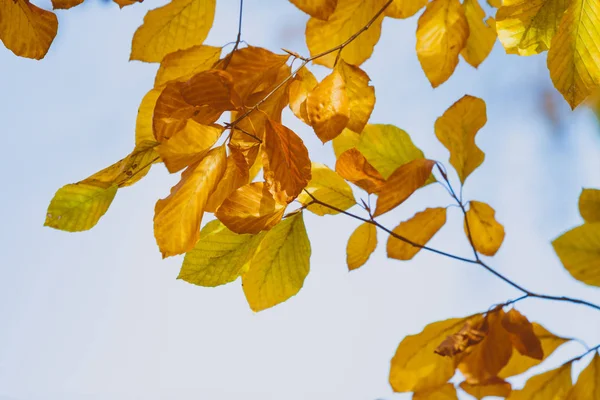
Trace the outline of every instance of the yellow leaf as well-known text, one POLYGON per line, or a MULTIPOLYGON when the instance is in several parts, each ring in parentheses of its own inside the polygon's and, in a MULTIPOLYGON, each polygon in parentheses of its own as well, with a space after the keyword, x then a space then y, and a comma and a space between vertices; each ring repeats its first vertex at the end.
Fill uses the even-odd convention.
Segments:
MULTIPOLYGON (((352 190, 348 184, 336 173, 323 164, 312 162, 312 177, 305 189, 317 199, 332 206, 344 211, 355 205, 355 201, 352 190)), ((308 210, 320 216, 328 214, 334 215, 339 213, 337 211, 325 206, 317 204, 314 204, 307 207, 308 210)), ((303 191, 297 199, 301 204, 305 205, 311 202, 312 198, 303 191)))
POLYGON ((323 20, 327 20, 334 11, 339 0, 290 0, 294 5, 304 12, 308 14, 312 17, 317 18, 323 20))
POLYGON ((168 140, 165 141, 156 148, 162 160, 170 173, 176 172, 202 159, 216 142, 223 132, 223 128, 215 126, 202 125, 190 119, 187 122, 184 128, 168 140))
POLYGON ((359 142, 361 134, 355 132, 348 129, 344 129, 341 134, 332 140, 332 144, 335 156, 337 158, 343 153, 348 150, 357 146, 359 142))
POLYGON ((306 103, 307 115, 310 123, 320 140, 324 143, 337 137, 348 124, 350 117, 349 101, 346 89, 346 85, 343 77, 339 70, 335 69, 332 73, 325 78, 322 82, 318 84, 314 90, 307 95, 306 103))
POLYGON ((492 50, 497 36, 495 29, 484 21, 486 14, 479 4, 478 0, 464 0, 463 5, 464 11, 469 27, 469 35, 465 46, 461 53, 464 59, 471 65, 476 68, 486 59, 492 50))
POLYGON ((563 265, 574 278, 589 285, 600 286, 600 223, 586 223, 569 231, 553 241, 553 246, 556 253, 560 259, 563 265))
POLYGON ((446 383, 438 387, 428 390, 415 392, 411 400, 458 400, 457 394, 454 385, 450 383, 446 383))
POLYGON ((222 48, 204 45, 199 45, 184 50, 180 50, 167 54, 162 60, 159 68, 157 72, 154 85, 157 87, 161 86, 171 81, 186 81, 196 74, 209 69, 219 60, 222 48))
POLYGON ((521 354, 535 359, 542 360, 544 359, 544 355, 540 340, 535 334, 533 330, 533 326, 528 319, 515 309, 512 309, 505 314, 502 321, 502 325, 509 334, 512 343, 515 349, 521 354))
POLYGON ((359 142, 356 147, 364 156, 370 164, 378 170, 385 179, 389 178, 396 169, 412 160, 424 158, 423 152, 414 145, 409 135, 404 131, 392 125, 376 124, 368 124, 361 134, 359 142))
POLYGON ((216 0, 173 0, 166 5, 149 11, 144 18, 144 23, 136 31, 133 38, 130 60, 137 60, 149 62, 159 62, 168 54, 180 50, 187 49, 193 46, 200 45, 204 42, 213 23, 216 0))
POLYGON ((594 352, 594 356, 590 363, 580 374, 576 383, 567 396, 567 400, 597 400, 600 396, 600 356, 598 352, 594 352))
POLYGON ((486 336, 488 334, 489 328, 487 319, 480 316, 477 316, 465 322, 464 326, 456 333, 450 335, 440 343, 440 345, 433 352, 442 356, 453 357, 466 351, 472 346, 479 344, 486 336))
POLYGON ((286 204, 282 204, 276 201, 266 185, 262 182, 256 182, 245 185, 239 188, 226 198, 216 212, 215 215, 226 227, 235 232, 240 234, 249 233, 257 233, 263 230, 269 230, 280 221, 285 211, 286 204))
POLYGON ((461 382, 459 386, 467 393, 473 396, 479 400, 489 396, 493 396, 505 398, 511 394, 512 388, 510 383, 503 380, 499 378, 494 378, 489 381, 482 384, 472 384, 466 381, 461 382))
MULTIPOLYGON (((503 0, 491 0, 487 0, 487 2, 490 6, 494 8, 498 8, 502 6, 503 2, 503 0)), ((507 0, 504 0, 505 1, 507 0)))
POLYGON ((247 271, 249 264, 264 236, 264 232, 254 235, 247 234, 239 235, 229 230, 217 219, 206 224, 200 234, 200 239, 192 250, 186 253, 178 278, 197 285, 213 287, 231 282, 247 271))
POLYGON ((435 127, 435 132, 438 139, 450 152, 450 162, 457 172, 462 184, 477 167, 483 163, 485 155, 475 144, 475 135, 487 123, 486 107, 485 103, 482 99, 467 95, 456 102, 440 117, 436 120, 435 127))
POLYGON ((570 0, 505 0, 503 5, 498 10, 496 16, 496 25, 499 39, 508 53, 517 54, 524 56, 538 54, 550 48, 552 39, 558 30, 559 24, 570 0))
POLYGON ((448 357, 442 357, 434 352, 438 345, 449 335, 461 328, 473 316, 464 318, 456 318, 428 324, 420 334, 406 336, 399 345, 395 355, 392 360, 389 380, 394 392, 413 392, 426 391, 437 387, 446 383, 455 373, 454 360, 448 357))
POLYGON ((136 122, 135 141, 136 145, 144 141, 156 141, 153 130, 153 116, 155 107, 158 99, 163 89, 152 89, 143 98, 138 111, 136 122))
POLYGON ((499 249, 504 239, 505 234, 503 226, 495 220, 495 210, 486 203, 475 201, 470 201, 470 207, 466 214, 464 222, 464 230, 468 238, 470 231, 471 240, 476 250, 481 253, 487 256, 493 256, 499 249))
POLYGON ((355 184, 369 193, 376 193, 382 188, 385 183, 385 181, 382 176, 366 159, 356 148, 351 148, 340 155, 336 163, 336 171, 345 179, 355 184))
POLYGON ((600 24, 600 0, 571 0, 570 4, 564 14, 557 32, 552 41, 547 60, 547 64, 550 71, 550 76, 556 88, 564 97, 573 109, 586 99, 600 84, 600 39, 600 32, 597 28, 600 24))
POLYGON ((416 159, 400 167, 387 179, 385 183, 378 192, 378 196, 376 209, 373 215, 375 217, 383 214, 391 210, 399 205, 403 202, 418 189, 426 184, 435 163, 435 161, 424 159, 416 159))
MULTIPOLYGON (((306 29, 306 40, 311 56, 327 51, 343 43, 367 24, 382 8, 388 0, 345 0, 340 2, 327 21, 312 18, 308 21, 306 29)), ((380 15, 370 27, 342 50, 340 59, 354 65, 360 65, 371 56, 374 47, 380 38, 383 15, 380 15)), ((316 59, 314 63, 333 68, 337 54, 337 50, 327 55, 316 59)))
POLYGON ((596 189, 583 189, 580 195, 579 200, 579 210, 582 217, 586 222, 600 222, 600 190, 596 189))
MULTIPOLYGON (((541 360, 537 360, 533 358, 522 355, 514 351, 509 362, 501 371, 498 376, 502 378, 506 378, 520 374, 528 370, 532 367, 541 363, 541 360)), ((548 331, 542 326, 534 322, 532 323, 534 333, 540 341, 542 346, 544 358, 548 357, 560 346, 570 340, 560 337, 559 337, 548 331)))
POLYGON ((57 229, 72 232, 84 231, 92 228, 107 211, 116 194, 118 187, 116 184, 107 183, 96 181, 86 181, 73 184, 66 185, 57 191, 48 208, 44 225, 57 229))
POLYGON ((308 151, 300 137, 291 130, 277 122, 273 121, 269 119, 266 126, 265 137, 263 144, 263 159, 264 177, 276 199, 283 203, 288 203, 297 197, 308 183, 311 178, 311 162, 309 158, 308 151))
POLYGON ((428 4, 426 9, 419 19, 417 31, 417 55, 425 74, 434 88, 446 81, 453 73, 459 61, 458 56, 465 46, 469 35, 469 26, 462 6, 458 0, 433 0, 428 4))
POLYGON ((257 312, 274 306, 287 300, 299 292, 309 271, 309 264, 311 252, 311 248, 301 212, 284 220, 267 232, 256 253, 250 262, 249 268, 242 278, 244 292, 247 300, 252 310, 257 312))
POLYGON ((200 161, 187 168, 182 174, 180 182, 171 189, 171 193, 167 198, 158 200, 155 207, 154 226, 154 232, 157 243, 164 257, 185 253, 194 247, 200 236, 200 227, 203 215, 208 198, 217 185, 225 170, 226 162, 226 151, 224 145, 212 150, 200 161))
POLYGON ((42 59, 46 54, 57 32, 58 26, 57 18, 55 14, 37 7, 29 2, 29 0, 0 0, 0 38, 6 47, 18 56, 36 59, 42 59))
POLYGON ((295 116, 307 124, 310 124, 308 117, 306 106, 306 99, 308 95, 318 84, 317 80, 311 72, 307 68, 303 67, 296 74, 289 86, 289 106, 295 116))
MULTIPOLYGON (((424 245, 441 229, 446 222, 446 208, 430 208, 418 213, 410 219, 398 225, 392 232, 407 239, 417 244, 424 245)), ((387 244, 387 253, 388 257, 400 260, 411 260, 421 249, 405 242, 390 235, 387 244)))
POLYGON ((347 125, 348 128, 356 132, 361 132, 367 123, 373 110, 375 103, 375 92, 373 87, 369 86, 370 78, 365 72, 358 67, 347 63, 341 59, 336 68, 340 73, 345 83, 345 88, 348 100, 349 118, 347 125))
POLYGON ((350 271, 354 270, 365 264, 377 246, 377 228, 373 224, 365 222, 358 227, 352 234, 349 239, 346 250, 347 258, 347 264, 350 271))
POLYGON ((248 166, 240 153, 232 152, 228 157, 225 171, 223 176, 219 182, 216 188, 210 196, 205 208, 206 211, 214 213, 227 197, 233 193, 234 191, 250 182, 248 166))
POLYGON ((385 10, 385 15, 388 17, 404 19, 412 16, 420 10, 427 5, 428 0, 394 0, 390 6, 385 10))
POLYGON ((84 0, 52 0, 53 9, 69 9, 83 3, 84 0))
POLYGON ((565 400, 569 391, 572 387, 571 363, 567 363, 558 368, 529 378, 522 390, 512 391, 509 400, 545 400, 549 399, 556 400, 565 400))

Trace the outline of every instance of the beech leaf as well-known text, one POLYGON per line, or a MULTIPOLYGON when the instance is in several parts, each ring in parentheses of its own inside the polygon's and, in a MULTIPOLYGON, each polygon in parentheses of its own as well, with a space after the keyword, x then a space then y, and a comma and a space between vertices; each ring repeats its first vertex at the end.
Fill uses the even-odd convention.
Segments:
MULTIPOLYGON (((342 177, 325 165, 318 163, 312 163, 312 177, 305 189, 318 200, 344 211, 348 209, 356 204, 352 190, 342 177)), ((328 214, 338 214, 338 211, 319 204, 313 204, 307 207, 308 210, 320 216, 328 214)), ((310 203, 312 199, 307 193, 302 192, 297 199, 301 204, 306 205, 310 203)))
MULTIPOLYGON (((392 232, 417 244, 424 245, 443 227, 446 222, 446 208, 429 208, 416 214, 410 219, 399 224, 392 232)), ((400 260, 410 260, 422 249, 412 245, 390 235, 387 244, 387 253, 388 257, 400 260)))
POLYGON ((505 235, 504 228, 495 218, 495 210, 486 203, 475 201, 470 201, 470 207, 466 214, 464 221, 464 231, 468 238, 470 233, 472 243, 477 251, 485 255, 490 256, 494 256, 502 244, 505 235))
POLYGON ((600 286, 600 222, 586 223, 565 233, 552 242, 555 251, 566 270, 576 279, 589 285, 600 286))
POLYGON ((377 246, 377 228, 372 224, 366 222, 362 224, 353 232, 348 241, 346 251, 348 269, 351 271, 357 269, 365 264, 377 246))

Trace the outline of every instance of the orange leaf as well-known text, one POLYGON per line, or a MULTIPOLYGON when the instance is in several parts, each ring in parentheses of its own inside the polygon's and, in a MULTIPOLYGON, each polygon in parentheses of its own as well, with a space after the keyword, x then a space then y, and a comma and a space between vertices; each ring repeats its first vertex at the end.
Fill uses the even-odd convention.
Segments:
POLYGON ((369 85, 370 79, 368 75, 357 66, 346 63, 344 60, 340 60, 336 68, 340 73, 345 83, 345 88, 348 100, 349 118, 347 126, 350 130, 357 132, 362 132, 370 117, 375 104, 375 92, 373 87, 369 85))
POLYGON ((85 0, 52 0, 53 9, 69 9, 76 6, 81 4, 85 0))
POLYGON ((512 309, 504 315, 502 322, 503 327, 509 334, 514 347, 520 354, 540 360, 544 359, 544 353, 540 341, 535 334, 533 330, 533 326, 528 320, 528 319, 515 309, 512 309))
POLYGON ((289 86, 289 105, 294 115, 307 124, 310 124, 307 113, 306 104, 306 99, 308 95, 318 84, 317 80, 311 72, 307 68, 303 67, 296 74, 289 86))
POLYGON ((313 91, 308 94, 306 101, 307 114, 311 125, 320 140, 324 143, 333 139, 340 134, 347 125, 350 119, 350 115, 349 102, 344 79, 340 72, 336 69, 321 82, 313 91))
POLYGON ((232 152, 228 157, 225 171, 223 176, 213 193, 210 196, 205 208, 206 211, 214 213, 227 197, 239 188, 249 183, 249 169, 241 153, 236 152, 232 152))
POLYGON ((280 221, 285 211, 286 205, 276 201, 266 185, 262 182, 256 182, 245 185, 239 188, 226 198, 218 209, 215 215, 227 228, 236 233, 257 233, 263 230, 269 230, 280 221))
POLYGON ((464 225, 465 232, 469 237, 469 230, 472 242, 478 252, 488 256, 493 256, 499 249, 503 241, 505 234, 503 226, 495 220, 495 210, 485 203, 476 201, 470 201, 470 207, 466 214, 464 225))
POLYGON ((120 8, 138 3, 142 3, 144 1, 142 0, 112 0, 117 4, 118 4, 120 8))
POLYGON ((458 354, 462 353, 470 347, 480 343, 487 335, 489 328, 486 318, 478 317, 466 321, 460 331, 449 336, 435 349, 435 353, 444 356, 452 357, 458 354))
POLYGON ((204 106, 212 108, 217 112, 222 112, 228 110, 233 110, 241 105, 241 101, 234 89, 233 78, 228 72, 217 70, 207 70, 198 73, 181 85, 181 93, 184 101, 193 106, 204 106))
POLYGON ((161 62, 160 66, 157 72, 154 85, 158 87, 172 81, 186 81, 196 74, 203 71, 208 70, 218 61, 222 50, 220 47, 216 47, 204 45, 200 45, 183 50, 176 51, 165 56, 161 62))
POLYGON ((499 378, 493 378, 488 381, 484 383, 478 384, 472 384, 466 381, 460 382, 460 387, 467 393, 473 396, 478 399, 478 400, 488 396, 493 396, 506 398, 511 394, 512 388, 510 383, 503 380, 499 378))
POLYGON ((385 183, 385 181, 381 175, 366 159, 357 149, 351 148, 340 155, 336 163, 336 172, 345 179, 355 184, 369 193, 376 193, 385 183))
POLYGON ((377 246, 377 228, 373 224, 365 222, 358 227, 352 234, 349 239, 346 250, 347 258, 347 264, 350 271, 354 270, 365 264, 377 246))
POLYGON ((418 189, 424 185, 427 181, 435 164, 435 161, 424 159, 416 159, 405 164, 397 169, 387 180, 378 193, 377 205, 374 215, 375 217, 383 214, 391 210, 403 202, 418 189))
POLYGON ((313 17, 323 20, 327 20, 334 11, 339 0, 290 0, 292 4, 293 4, 301 10, 306 13, 313 17))
MULTIPOLYGON (((429 208, 424 211, 418 213, 409 220, 403 222, 394 229, 393 233, 408 239, 417 244, 424 245, 441 229, 446 222, 446 208, 429 208)), ((388 257, 400 260, 410 260, 422 249, 412 245, 390 235, 387 244, 387 253, 388 257)))

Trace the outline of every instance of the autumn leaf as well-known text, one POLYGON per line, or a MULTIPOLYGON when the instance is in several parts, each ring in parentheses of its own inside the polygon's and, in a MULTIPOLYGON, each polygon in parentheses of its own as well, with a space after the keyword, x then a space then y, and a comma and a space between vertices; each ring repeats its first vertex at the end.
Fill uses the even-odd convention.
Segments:
POLYGON ((204 45, 198 45, 184 50, 180 50, 167 54, 162 60, 155 79, 154 87, 159 87, 171 81, 185 81, 200 72, 208 70, 219 60, 222 48, 204 45))
POLYGON ((487 121, 486 108, 485 102, 479 98, 467 95, 456 102, 440 117, 435 121, 435 132, 438 139, 450 152, 450 162, 457 172, 460 179, 463 185, 467 178, 477 167, 483 163, 485 155, 475 144, 475 136, 480 129, 484 126, 487 121))
POLYGON ((385 14, 387 17, 405 19, 403 18, 408 18, 414 15, 423 8, 427 5, 428 0, 394 0, 390 6, 385 10, 385 14))
POLYGON ((216 4, 216 0, 173 0, 166 5, 149 11, 144 18, 144 22, 136 31, 133 37, 130 59, 149 62, 160 62, 167 54, 202 44, 206 38, 213 22, 216 4))
MULTIPOLYGON (((342 177, 323 164, 313 162, 312 165, 311 179, 305 189, 313 196, 317 199, 340 210, 345 211, 356 204, 352 190, 342 177)), ((339 214, 337 210, 318 204, 312 204, 307 207, 308 210, 320 216, 328 214, 339 214)), ((310 203, 312 199, 307 193, 302 192, 297 199, 301 204, 306 205, 310 203)))
POLYGON ((393 209, 405 201, 414 192, 425 184, 431 174, 432 169, 435 164, 435 161, 424 159, 416 159, 400 167, 387 179, 385 183, 378 192, 378 197, 375 211, 373 216, 376 217, 385 213, 393 209))
POLYGON ((600 398, 600 356, 598 352, 594 352, 594 356, 589 364, 581 373, 572 389, 567 396, 567 400, 595 400, 600 398))
POLYGON ((512 392, 508 400, 544 400, 548 399, 557 400, 565 400, 572 386, 572 374, 571 369, 572 363, 566 363, 560 367, 538 375, 529 378, 522 390, 517 390, 512 392))
POLYGON ((435 353, 440 355, 440 356, 453 357, 466 351, 470 347, 479 344, 487 335, 489 328, 486 318, 478 316, 466 321, 462 328, 456 333, 450 335, 440 343, 438 347, 434 351, 435 353))
POLYGON ((308 14, 312 17, 317 18, 323 20, 327 20, 335 10, 338 0, 290 0, 294 5, 304 12, 308 14))
POLYGON ((544 353, 539 339, 535 334, 533 330, 533 326, 526 317, 513 308, 504 315, 502 321, 502 325, 507 332, 509 333, 510 339, 514 347, 520 354, 539 360, 544 360, 544 353))
POLYGON ((459 61, 459 55, 467 43, 467 39, 469 35, 469 26, 462 6, 458 0, 433 0, 428 4, 426 9, 419 19, 417 31, 417 54, 422 68, 433 87, 437 87, 448 79, 453 73, 459 61))
MULTIPOLYGON (((308 22, 306 28, 306 40, 311 56, 327 51, 343 43, 367 24, 382 8, 388 0, 345 0, 340 2, 326 22, 317 18, 311 18, 308 22)), ((342 49, 340 58, 350 64, 360 65, 370 57, 376 44, 380 38, 383 14, 372 23, 371 27, 342 49)), ((328 67, 332 69, 338 52, 331 53, 315 59, 314 62, 328 67)))
POLYGON ((341 134, 332 140, 332 145, 336 158, 339 158, 341 154, 350 149, 354 148, 358 145, 361 135, 349 129, 344 129, 341 134))
MULTIPOLYGON (((427 209, 414 215, 411 219, 403 222, 393 229, 393 233, 397 235, 405 238, 417 244, 424 245, 441 229, 446 222, 446 208, 427 208, 427 209)), ((387 253, 388 257, 400 260, 411 260, 422 248, 414 246, 390 235, 387 244, 387 253)))
POLYGON ((118 4, 120 8, 138 3, 140 3, 144 1, 142 0, 113 0, 114 2, 114 3, 118 4))
POLYGON ((250 263, 248 270, 242 277, 243 287, 246 298, 252 310, 257 312, 271 307, 287 300, 299 292, 309 271, 311 248, 304 223, 302 213, 298 213, 282 221, 266 233, 250 263))
POLYGON ((29 0, 0 0, 0 38, 6 47, 18 56, 35 59, 42 59, 46 54, 57 33, 58 25, 57 17, 54 13, 42 9, 30 3, 29 0))
POLYGON ((309 93, 313 91, 318 84, 318 82, 312 73, 305 67, 303 67, 295 75, 289 86, 289 106, 295 116, 310 126, 310 123, 307 112, 306 101, 309 93))
POLYGON ((596 189, 583 189, 580 195, 579 200, 579 210, 582 217, 586 222, 600 222, 600 190, 596 189))
POLYGON ((411 400, 459 400, 454 385, 450 383, 447 383, 442 385, 428 390, 418 391, 415 392, 411 400))
POLYGON ((81 4, 85 0, 52 0, 53 9, 69 9, 76 6, 81 4))
POLYGON ((180 87, 182 97, 185 102, 193 106, 205 106, 215 110, 219 114, 224 111, 229 110, 233 110, 241 106, 241 102, 236 91, 235 92, 233 78, 227 71, 213 70, 206 70, 193 75, 190 79, 182 83, 180 87))
POLYGON ((336 172, 345 179, 355 184, 369 193, 376 193, 382 188, 385 183, 385 181, 382 176, 366 159, 356 148, 351 148, 340 155, 336 163, 336 172))
POLYGON ((600 41, 600 32, 596 27, 600 25, 600 2, 596 0, 571 0, 569 5, 562 18, 557 32, 552 41, 547 59, 547 63, 551 78, 556 88, 564 97, 573 109, 586 99, 590 94, 600 86, 600 41))
POLYGON ((464 0, 463 7, 469 28, 469 35, 464 48, 461 53, 464 59, 471 65, 476 68, 486 59, 492 50, 497 36, 495 28, 484 21, 486 14, 479 4, 478 0, 464 0))
POLYGON ((349 119, 347 125, 350 130, 357 132, 362 132, 370 117, 375 104, 375 92, 373 87, 369 85, 370 79, 366 73, 358 67, 347 63, 343 60, 340 60, 336 67, 345 83, 345 89, 348 100, 349 119))
POLYGON ((552 242, 555 251, 567 271, 576 279, 589 285, 600 286, 600 223, 586 223, 565 233, 552 242))
POLYGON ((377 228, 372 224, 366 222, 362 224, 353 232, 348 241, 346 251, 348 269, 351 271, 357 269, 365 264, 377 246, 377 228))
POLYGON ((144 141, 156 141, 153 130, 153 115, 157 100, 162 92, 162 88, 160 89, 152 89, 144 96, 139 107, 136 120, 135 141, 136 145, 144 141))
POLYGON ((154 226, 154 232, 157 243, 161 251, 163 258, 187 252, 194 247, 200 236, 200 227, 206 204, 211 193, 215 188, 224 173, 226 164, 226 151, 224 146, 219 146, 208 153, 203 159, 187 168, 182 174, 180 182, 171 189, 171 193, 167 198, 158 200, 155 207, 154 226))
POLYGON ((186 253, 178 278, 197 285, 212 287, 222 285, 233 281, 248 270, 249 264, 265 235, 264 231, 256 235, 245 234, 241 235, 235 233, 226 228, 220 221, 214 220, 205 225, 200 234, 200 239, 196 244, 193 249, 186 253))
POLYGON ((558 30, 560 22, 570 0, 504 0, 496 15, 496 25, 499 39, 508 53, 517 54, 524 56, 538 54, 550 48, 552 39, 558 30))
POLYGON ((505 233, 504 228, 495 218, 495 210, 485 203, 476 201, 470 201, 470 207, 465 216, 464 225, 464 229, 465 233, 470 240, 477 251, 488 256, 493 256, 499 249, 504 239, 505 233))
POLYGON ((347 94, 345 81, 340 71, 336 68, 332 73, 325 78, 322 82, 318 84, 314 90, 307 95, 306 102, 306 108, 308 119, 316 134, 323 143, 333 139, 341 133, 347 125, 350 119, 350 114, 349 99, 347 94))
POLYGON ((250 182, 249 173, 249 169, 243 157, 240 153, 233 152, 228 156, 225 171, 217 186, 210 196, 206 205, 205 210, 214 213, 227 197, 229 197, 234 191, 250 182))
POLYGON ((484 383, 480 383, 474 384, 464 381, 459 384, 460 388, 477 399, 482 399, 489 396, 493 396, 505 398, 510 395, 512 388, 510 383, 498 378, 494 378, 484 383))
POLYGON ((280 221, 285 211, 286 204, 282 204, 276 201, 266 185, 262 182, 255 182, 243 186, 239 188, 226 198, 216 212, 215 215, 225 226, 234 232, 242 234, 249 233, 256 234, 263 230, 269 230, 280 221))

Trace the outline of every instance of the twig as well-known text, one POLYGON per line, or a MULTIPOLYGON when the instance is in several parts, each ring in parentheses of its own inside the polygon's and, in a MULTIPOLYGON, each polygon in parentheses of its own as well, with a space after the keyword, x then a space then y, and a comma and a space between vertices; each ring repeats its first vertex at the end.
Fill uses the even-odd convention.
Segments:
POLYGON ((243 16, 243 0, 240 0, 239 13, 238 30, 237 37, 235 42, 234 47, 231 52, 228 56, 223 67, 224 71, 227 68, 233 56, 233 55, 238 48, 241 41, 242 24, 243 16))

